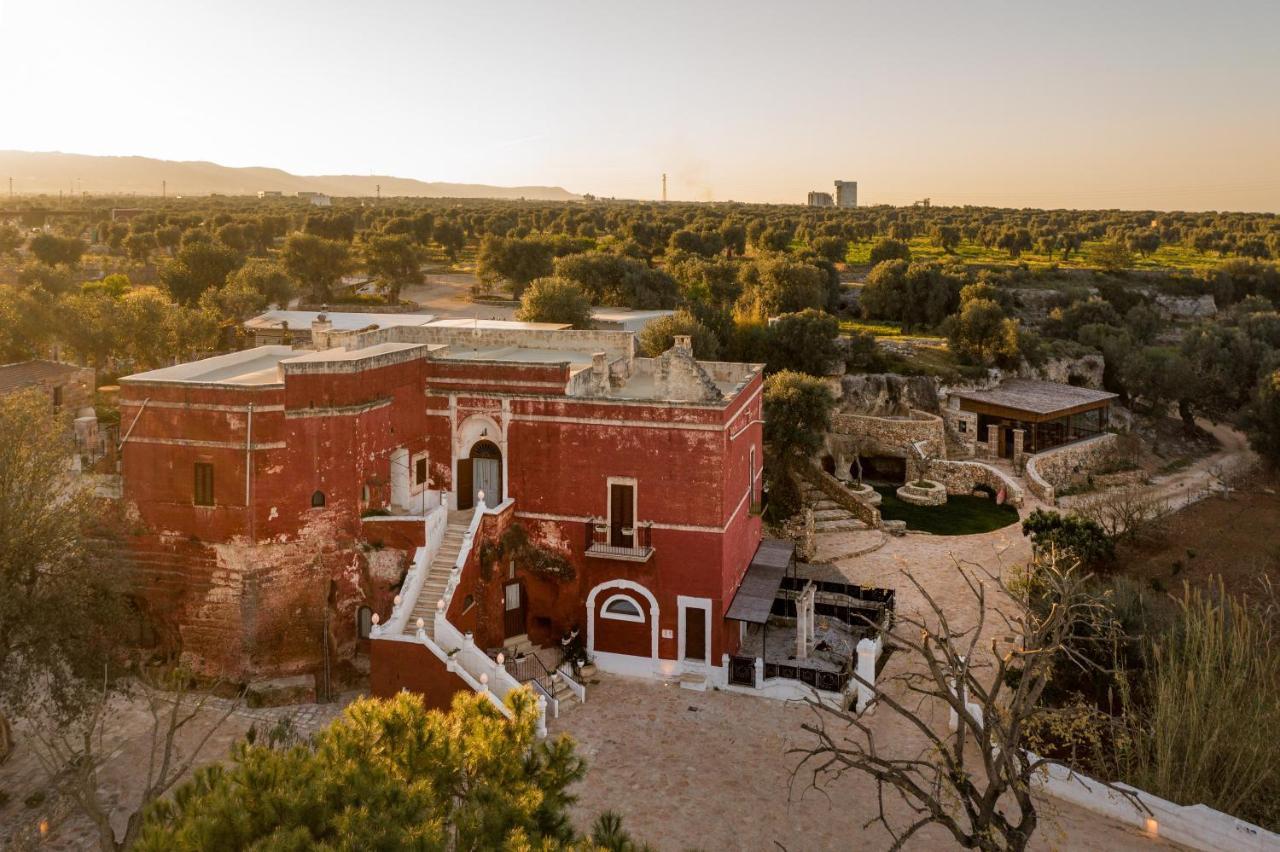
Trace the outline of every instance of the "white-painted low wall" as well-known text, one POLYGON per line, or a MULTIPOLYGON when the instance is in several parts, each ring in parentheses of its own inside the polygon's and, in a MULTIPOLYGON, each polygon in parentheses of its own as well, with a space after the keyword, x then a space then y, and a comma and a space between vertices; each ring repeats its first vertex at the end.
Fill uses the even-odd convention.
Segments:
POLYGON ((371 638, 384 638, 389 635, 402 633, 408 628, 408 620, 419 596, 432 562, 442 545, 447 525, 447 508, 442 505, 429 511, 424 519, 426 546, 415 551, 415 556, 402 584, 398 603, 385 623, 373 626, 370 632, 371 638))
POLYGON ((1033 779, 1033 786, 1054 797, 1139 829, 1150 835, 1206 852, 1237 850, 1241 852, 1261 852, 1265 850, 1280 850, 1280 835, 1200 804, 1188 806, 1179 805, 1127 785, 1116 784, 1136 797, 1146 810, 1142 810, 1128 797, 1088 777, 1057 764, 1049 764, 1038 770, 1033 779))
MULTIPOLYGON (((484 515, 501 513, 512 504, 509 499, 490 509, 483 504, 476 508, 454 566, 451 570, 443 601, 444 606, 437 609, 434 620, 434 638, 427 635, 425 629, 418 629, 415 637, 403 636, 406 621, 414 607, 432 559, 440 548, 447 525, 447 508, 441 505, 426 517, 428 545, 435 535, 434 550, 427 547, 417 549, 411 573, 414 585, 410 588, 407 576, 401 603, 381 631, 370 633, 375 640, 408 641, 421 643, 453 673, 463 680, 473 691, 484 694, 505 717, 511 718, 512 714, 503 702, 507 693, 522 686, 514 677, 476 645, 471 634, 461 632, 447 618, 448 603, 456 589, 459 577, 469 555, 484 515), (397 622, 401 626, 392 630, 397 622)), ((543 737, 546 733, 547 697, 539 694, 538 734, 543 737)))

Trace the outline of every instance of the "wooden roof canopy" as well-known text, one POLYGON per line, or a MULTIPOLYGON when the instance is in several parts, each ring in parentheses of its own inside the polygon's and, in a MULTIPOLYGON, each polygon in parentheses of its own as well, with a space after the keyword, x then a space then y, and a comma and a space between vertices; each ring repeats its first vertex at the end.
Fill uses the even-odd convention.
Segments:
POLYGON ((794 562, 795 544, 789 541, 774 539, 763 539, 759 545, 726 614, 726 618, 756 624, 766 624, 783 577, 794 562))
POLYGON ((1013 418, 1030 422, 1044 422, 1104 407, 1116 398, 1117 394, 1095 389, 1039 380, 1013 379, 987 390, 965 391, 953 391, 951 395, 961 400, 964 410, 1013 418))

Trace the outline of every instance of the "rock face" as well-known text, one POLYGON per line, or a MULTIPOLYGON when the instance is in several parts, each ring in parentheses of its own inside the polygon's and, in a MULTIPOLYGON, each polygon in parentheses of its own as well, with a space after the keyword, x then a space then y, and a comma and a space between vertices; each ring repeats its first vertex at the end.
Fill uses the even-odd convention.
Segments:
POLYGON ((1094 353, 1077 357, 1051 359, 1037 368, 1018 371, 1018 377, 1038 379, 1077 386, 1099 389, 1103 387, 1105 360, 1101 354, 1094 353))
POLYGON ((1213 295, 1205 294, 1197 297, 1193 296, 1182 297, 1160 294, 1155 297, 1156 306, 1165 317, 1176 319, 1193 319, 1211 317, 1217 314, 1216 304, 1213 295))
POLYGON ((940 412, 940 407, 936 384, 933 378, 925 376, 903 376, 895 374, 858 374, 841 377, 841 411, 885 417, 909 415, 910 409, 918 409, 933 413, 940 412))

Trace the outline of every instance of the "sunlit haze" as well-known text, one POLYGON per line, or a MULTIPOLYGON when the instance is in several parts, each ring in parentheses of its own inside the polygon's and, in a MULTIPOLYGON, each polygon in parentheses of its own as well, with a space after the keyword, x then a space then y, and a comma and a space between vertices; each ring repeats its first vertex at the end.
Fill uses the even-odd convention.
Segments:
POLYGON ((927 196, 936 204, 1106 208, 1280 210, 1280 2, 873 3, 645 2, 413 2, 409 0, 225 2, 0 0, 0 73, 5 94, 0 149, 128 155, 279 167, 298 174, 386 174, 430 180, 553 185, 604 196, 655 198, 665 171, 671 199, 803 202, 809 189, 831 191, 833 179, 858 180, 860 204, 905 203, 927 196))

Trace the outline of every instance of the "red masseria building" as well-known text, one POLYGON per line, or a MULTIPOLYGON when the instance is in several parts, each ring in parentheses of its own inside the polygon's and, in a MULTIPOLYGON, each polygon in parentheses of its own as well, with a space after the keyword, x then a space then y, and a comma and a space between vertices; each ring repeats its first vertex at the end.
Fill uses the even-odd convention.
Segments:
POLYGON ((480 649, 503 647, 526 636, 535 645, 556 645, 565 633, 579 630, 601 670, 644 676, 716 679, 722 655, 738 650, 740 624, 724 617, 761 539, 761 365, 696 362, 686 337, 658 358, 639 358, 630 332, 578 331, 527 323, 451 322, 360 332, 334 332, 322 318, 312 328, 312 350, 265 346, 121 379, 124 492, 129 542, 140 572, 138 600, 191 664, 208 673, 244 680, 314 674, 319 692, 352 672, 360 648, 370 648, 375 693, 415 688, 441 703, 461 684, 438 651, 457 633, 480 649), (538 551, 571 566, 552 573, 514 554, 507 531, 517 525, 538 551))

